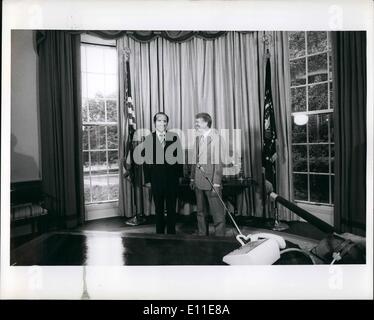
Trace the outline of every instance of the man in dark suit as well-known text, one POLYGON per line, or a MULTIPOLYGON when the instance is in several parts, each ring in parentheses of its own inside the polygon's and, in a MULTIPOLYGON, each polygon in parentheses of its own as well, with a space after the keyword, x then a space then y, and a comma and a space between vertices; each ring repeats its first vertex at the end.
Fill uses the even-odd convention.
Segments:
POLYGON ((168 234, 175 234, 176 214, 176 202, 179 179, 183 174, 183 167, 182 148, 177 134, 167 131, 169 119, 167 115, 162 112, 157 112, 153 118, 156 130, 151 134, 146 137, 144 142, 145 148, 146 160, 144 164, 144 179, 146 186, 150 187, 154 199, 156 214, 156 233, 162 234, 165 233, 165 226, 166 224, 168 234), (165 203, 166 203, 167 218, 165 223, 164 211, 165 203))

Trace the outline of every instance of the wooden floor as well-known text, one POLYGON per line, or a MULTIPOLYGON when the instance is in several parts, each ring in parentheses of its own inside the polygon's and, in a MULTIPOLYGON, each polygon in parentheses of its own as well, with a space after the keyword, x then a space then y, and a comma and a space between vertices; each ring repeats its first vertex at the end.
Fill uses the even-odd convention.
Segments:
MULTIPOLYGON (((228 225, 225 237, 201 236, 192 235, 196 230, 196 225, 192 217, 179 219, 177 226, 177 235, 155 235, 155 227, 151 217, 145 225, 135 226, 127 226, 124 218, 114 218, 104 219, 88 222, 84 226, 72 231, 62 231, 45 234, 26 243, 11 251, 11 265, 17 266, 38 265, 185 265, 223 265, 222 257, 240 246, 235 237, 235 230, 228 225)), ((259 221, 241 219, 240 227, 244 235, 256 232, 270 232, 282 235, 286 241, 288 247, 296 247, 309 250, 316 245, 321 234, 305 223, 290 224, 290 228, 287 232, 279 233, 261 228, 261 223, 265 226, 264 221, 259 221), (308 235, 313 234, 314 238, 297 235, 304 229, 308 235)), ((302 255, 286 254, 276 264, 310 264, 311 262, 302 255)), ((211 232, 213 227, 209 226, 211 232)))
MULTIPOLYGON (((147 223, 137 226, 128 226, 126 223, 127 219, 122 217, 118 217, 94 220, 86 222, 84 226, 75 229, 81 231, 125 231, 135 233, 155 233, 155 221, 154 216, 145 217, 147 223)), ((296 235, 317 240, 323 239, 326 235, 326 234, 307 222, 296 221, 286 222, 289 227, 285 232, 286 234, 296 235)), ((177 234, 184 235, 190 235, 196 232, 196 216, 192 214, 188 216, 180 216, 178 217, 176 226, 177 234)), ((235 218, 240 228, 253 227, 263 229, 270 229, 269 225, 271 225, 273 221, 255 217, 246 217, 244 216, 235 218)), ((235 230, 230 221, 227 219, 226 230, 226 237, 231 237, 235 234, 235 230)), ((212 222, 210 220, 209 229, 211 235, 213 232, 212 222)))

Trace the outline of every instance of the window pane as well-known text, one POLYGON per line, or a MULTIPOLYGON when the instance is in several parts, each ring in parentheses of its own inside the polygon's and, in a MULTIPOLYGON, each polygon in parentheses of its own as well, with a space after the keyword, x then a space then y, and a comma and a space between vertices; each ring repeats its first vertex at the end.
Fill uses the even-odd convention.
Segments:
POLYGON ((331 146, 331 172, 334 173, 334 162, 335 164, 334 160, 335 154, 334 148, 334 144, 329 145, 331 146))
POLYGON ((292 142, 295 143, 305 143, 307 142, 306 135, 306 125, 296 125, 293 120, 292 123, 292 142))
POLYGON ((312 54, 325 51, 327 50, 327 32, 321 31, 314 31, 312 32, 307 32, 307 36, 308 54, 312 54))
POLYGON ((86 46, 81 46, 81 71, 84 72, 87 70, 86 67, 86 46))
POLYGON ((104 101, 102 100, 98 100, 90 99, 88 100, 89 116, 89 121, 92 122, 104 122, 105 120, 105 108, 104 101))
POLYGON ((308 201, 307 181, 307 174, 294 174, 294 196, 295 200, 301 200, 308 201))
POLYGON ((114 75, 105 75, 105 97, 110 98, 116 98, 117 90, 117 77, 114 75))
POLYGON ((307 172, 307 146, 305 145, 300 145, 302 146, 296 145, 298 146, 292 146, 293 166, 293 171, 302 172, 307 172))
POLYGON ((328 80, 327 67, 327 53, 319 55, 317 55, 308 57, 308 83, 314 83, 318 82, 327 81, 328 80))
POLYGON ((118 169, 118 151, 108 151, 109 169, 112 171, 114 168, 116 172, 118 169))
POLYGON ((94 150, 105 149, 106 147, 105 131, 105 127, 101 126, 91 126, 90 129, 90 150, 94 150))
POLYGON ((117 122, 117 104, 115 100, 108 100, 106 101, 107 111, 107 121, 110 122, 117 122))
POLYGON ((88 173, 84 175, 84 201, 87 202, 91 202, 90 191, 90 178, 89 173, 88 173))
POLYGON ((301 32, 289 32, 289 55, 291 59, 294 58, 305 55, 305 32, 303 31, 301 32))
POLYGON ((100 175, 98 176, 92 176, 92 198, 93 202, 97 201, 101 201, 108 200, 108 180, 107 175, 100 175))
POLYGON ((108 148, 109 149, 118 149, 118 127, 116 126, 108 126, 107 129, 108 148))
POLYGON ((290 61, 291 82, 291 86, 293 86, 302 85, 306 83, 306 71, 305 58, 301 58, 296 60, 290 61))
POLYGON ((327 175, 317 175, 311 174, 310 177, 310 201, 315 202, 325 203, 329 203, 329 176, 327 175))
POLYGON ((308 127, 309 133, 309 142, 312 143, 328 142, 328 134, 329 114, 315 114, 313 115, 309 115, 308 127))
POLYGON ((292 108, 292 112, 306 111, 306 87, 299 87, 297 88, 292 88, 291 90, 292 108))
POLYGON ((330 132, 330 142, 334 142, 334 127, 333 114, 330 114, 329 122, 330 132))
POLYGON ((308 93, 308 103, 309 111, 318 110, 328 109, 328 92, 327 83, 322 84, 312 85, 308 87, 309 92, 308 93))
POLYGON ((88 137, 89 127, 83 126, 82 129, 82 148, 83 150, 87 150, 89 149, 88 142, 88 137))
POLYGON ((107 168, 106 153, 105 151, 94 151, 89 153, 91 153, 91 173, 92 175, 100 173, 107 172, 107 168))
POLYGON ((105 49, 104 51, 105 69, 105 73, 117 74, 117 51, 114 49, 105 49))
POLYGON ((83 98, 82 105, 82 122, 87 122, 88 120, 88 103, 87 99, 83 98))
POLYGON ((89 162, 89 152, 85 152, 87 151, 83 152, 83 171, 85 172, 89 172, 90 167, 89 162))
POLYGON ((331 51, 328 52, 329 58, 329 80, 331 81, 333 77, 332 72, 332 66, 333 62, 332 53, 331 51))
POLYGON ((81 87, 82 93, 82 97, 85 98, 88 96, 87 87, 87 75, 86 73, 82 73, 81 81, 82 85, 82 89, 81 87))
POLYGON ((90 98, 103 98, 104 96, 104 79, 105 79, 104 75, 100 74, 92 74, 88 73, 87 76, 87 97, 90 98))
POLYGON ((104 60, 103 49, 97 46, 93 46, 89 45, 87 47, 86 45, 87 65, 87 71, 90 72, 103 73, 104 71, 104 60))
POLYGON ((329 150, 328 145, 310 145, 309 150, 309 166, 310 172, 315 172, 328 173, 329 171, 329 150))
POLYGON ((117 175, 110 175, 109 178, 109 200, 118 200, 119 196, 119 176, 117 175))
POLYGON ((331 118, 332 114, 330 113, 325 113, 323 114, 319 114, 317 118, 319 129, 319 133, 317 137, 317 141, 320 142, 329 142, 329 133, 328 135, 329 129, 329 123, 331 122, 331 118))
POLYGON ((334 97, 333 86, 332 82, 329 83, 330 89, 330 109, 333 109, 334 107, 334 97))

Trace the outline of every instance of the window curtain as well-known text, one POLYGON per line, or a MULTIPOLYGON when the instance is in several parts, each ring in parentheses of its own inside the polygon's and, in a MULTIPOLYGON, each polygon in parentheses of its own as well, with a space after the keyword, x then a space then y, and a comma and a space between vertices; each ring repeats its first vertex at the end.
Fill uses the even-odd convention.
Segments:
POLYGON ((366 226, 366 92, 367 88, 366 69, 366 32, 348 32, 332 32, 333 67, 334 91, 334 120, 335 158, 334 221, 334 226, 341 232, 349 232, 365 236, 366 226))
MULTIPOLYGON (((138 42, 127 34, 118 40, 118 49, 120 65, 120 107, 122 116, 120 138, 127 139, 126 110, 124 110, 124 86, 125 70, 122 54, 124 48, 130 48, 131 91, 136 115, 137 127, 154 130, 152 117, 158 111, 165 111, 170 117, 169 128, 189 129, 193 127, 195 114, 199 112, 207 112, 212 115, 214 128, 242 129, 242 160, 245 176, 253 177, 258 183, 258 187, 245 192, 238 206, 240 214, 262 216, 262 184, 261 153, 262 117, 264 98, 264 75, 265 69, 263 32, 228 32, 214 40, 206 40, 196 37, 187 42, 172 42, 160 37, 148 42, 138 42)), ((285 80, 288 63, 286 36, 281 33, 274 33, 277 43, 272 50, 272 54, 273 81, 274 102, 279 115, 289 107, 289 77, 285 80)), ((122 178, 120 171, 120 191, 119 210, 122 215, 129 217, 135 215, 134 200, 136 196, 138 213, 149 214, 154 213, 148 189, 141 187, 134 191, 128 180, 122 178)), ((281 185, 279 193, 286 197, 290 194, 289 163, 290 157, 288 139, 290 127, 288 117, 280 115, 278 120, 281 131, 279 149, 280 157, 278 161, 280 167, 278 171, 279 179, 286 177, 286 182, 281 185)), ((187 204, 182 208, 184 213, 192 211, 192 207, 187 204)), ((120 158, 123 157, 123 140, 120 144, 120 158)), ((283 218, 289 219, 288 215, 283 218)))
POLYGON ((42 184, 43 192, 46 197, 45 205, 49 212, 51 227, 60 228, 68 228, 75 227, 84 221, 84 200, 81 140, 81 121, 80 46, 80 36, 69 32, 61 31, 45 31, 37 33, 39 73, 39 91, 41 135, 42 167, 42 184))

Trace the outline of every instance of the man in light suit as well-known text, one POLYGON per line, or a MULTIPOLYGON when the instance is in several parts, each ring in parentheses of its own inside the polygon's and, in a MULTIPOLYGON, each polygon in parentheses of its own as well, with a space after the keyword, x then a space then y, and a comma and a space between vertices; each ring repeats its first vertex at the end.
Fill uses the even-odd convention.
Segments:
POLYGON ((156 130, 145 138, 144 144, 146 151, 145 151, 147 160, 144 166, 144 179, 146 186, 151 188, 152 193, 155 206, 156 216, 156 233, 161 234, 165 233, 165 226, 168 234, 176 234, 176 202, 179 179, 183 175, 182 154, 182 149, 178 135, 172 132, 167 131, 169 118, 164 112, 157 112, 153 119, 156 130), (165 222, 164 211, 165 203, 166 207, 167 217, 165 222))
POLYGON ((194 163, 191 169, 191 188, 195 190, 197 206, 198 235, 209 235, 209 230, 207 220, 207 214, 204 209, 204 200, 208 200, 210 213, 213 219, 216 236, 225 236, 225 212, 219 199, 206 177, 210 179, 216 191, 222 196, 222 173, 223 169, 220 154, 221 142, 221 138, 219 134, 216 130, 211 128, 212 120, 209 114, 205 113, 200 113, 195 116, 195 125, 198 135, 194 148, 194 163))

